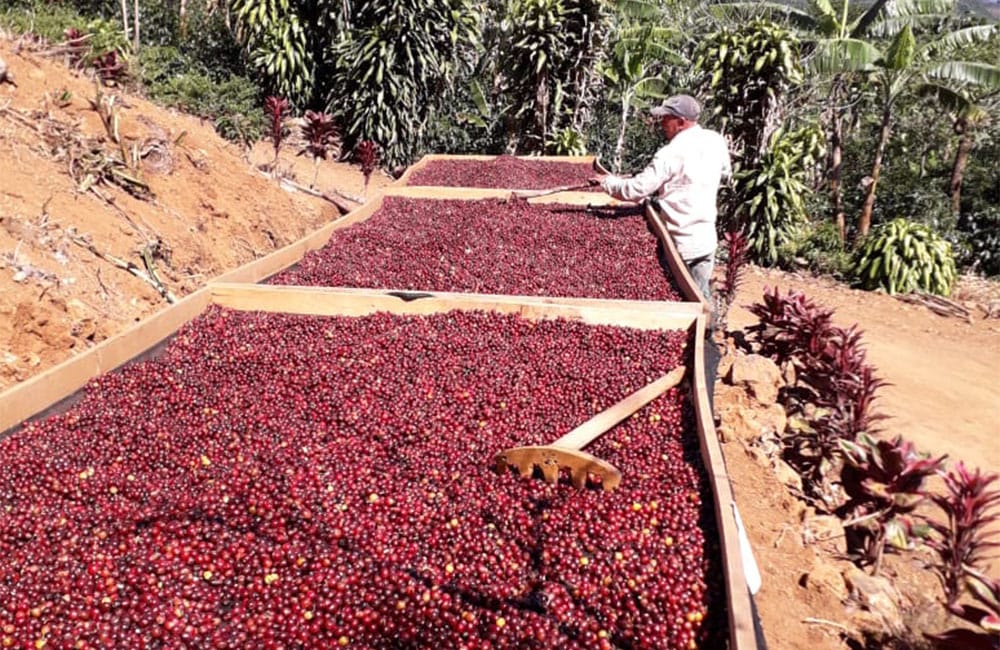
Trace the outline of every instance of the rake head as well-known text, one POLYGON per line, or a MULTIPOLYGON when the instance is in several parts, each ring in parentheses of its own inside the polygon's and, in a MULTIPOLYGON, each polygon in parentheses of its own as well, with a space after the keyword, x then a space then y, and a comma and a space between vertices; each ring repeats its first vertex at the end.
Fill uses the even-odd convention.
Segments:
POLYGON ((497 471, 501 474, 514 467, 522 477, 531 477, 537 468, 548 483, 557 483, 560 469, 568 469, 573 486, 583 489, 589 477, 596 479, 605 491, 612 491, 621 483, 622 473, 608 462, 582 451, 552 446, 523 446, 509 449, 499 453, 495 458, 497 471))

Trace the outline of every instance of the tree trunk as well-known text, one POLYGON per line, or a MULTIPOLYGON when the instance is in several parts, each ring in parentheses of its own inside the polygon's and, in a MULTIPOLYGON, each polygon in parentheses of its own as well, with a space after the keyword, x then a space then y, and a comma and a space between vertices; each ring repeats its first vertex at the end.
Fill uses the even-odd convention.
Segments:
POLYGON ((622 98, 621 124, 615 148, 613 163, 613 172, 620 173, 621 169, 627 122, 629 111, 629 106, 631 99, 631 95, 627 94, 622 98))
POLYGON ((134 13, 133 17, 134 21, 134 35, 133 33, 134 40, 133 53, 137 55, 139 53, 140 45, 140 9, 139 0, 134 0, 134 13))
POLYGON ((187 33, 187 0, 180 0, 179 9, 179 27, 180 35, 183 39, 187 33))
POLYGON ((123 25, 123 30, 126 40, 130 40, 130 30, 127 0, 121 0, 121 6, 123 25))
POLYGON ((961 189, 965 171, 972 148, 972 140, 968 134, 968 124, 966 118, 959 118, 954 127, 956 132, 960 136, 953 164, 949 188, 953 213, 959 215, 961 207, 961 189))
POLYGON ((872 166, 870 181, 867 188, 863 207, 858 219, 858 238, 864 238, 869 232, 871 225, 871 220, 877 187, 881 172, 884 154, 890 136, 891 106, 887 101, 882 113, 878 144, 872 166))
POLYGON ((829 172, 830 186, 830 197, 835 221, 841 244, 846 242, 846 220, 842 202, 842 190, 841 183, 843 128, 841 111, 838 106, 842 86, 839 79, 836 79, 828 99, 830 105, 831 125, 829 172))
POLYGON ((540 140, 538 150, 543 153, 545 152, 546 138, 546 133, 548 121, 547 110, 548 112, 548 100, 547 79, 544 72, 538 72, 536 79, 536 97, 535 99, 537 112, 536 119, 536 126, 540 140))

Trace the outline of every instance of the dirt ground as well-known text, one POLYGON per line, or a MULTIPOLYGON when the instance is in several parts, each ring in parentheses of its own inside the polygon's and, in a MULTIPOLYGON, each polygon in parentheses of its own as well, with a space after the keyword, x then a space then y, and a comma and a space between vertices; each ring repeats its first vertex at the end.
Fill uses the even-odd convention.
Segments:
MULTIPOLYGON (((965 279, 952 298, 969 309, 971 320, 941 316, 923 306, 911 305, 891 296, 853 290, 830 280, 750 267, 729 317, 729 331, 738 331, 757 322, 745 306, 761 301, 765 288, 799 291, 834 313, 834 322, 845 327, 856 324, 863 330, 869 360, 891 385, 882 389, 875 408, 890 417, 882 424, 887 436, 901 435, 914 443, 920 451, 995 472, 1000 468, 1000 320, 986 317, 985 307, 1000 296, 1000 284, 965 279)), ((850 565, 837 559, 836 545, 803 544, 801 518, 803 505, 775 480, 772 471, 753 461, 739 442, 728 442, 723 447, 735 495, 764 579, 756 600, 770 648, 845 648, 843 626, 852 628, 851 607, 845 607, 828 590, 802 585, 803 577, 824 565, 841 570, 850 565)), ((930 555, 919 553, 888 557, 883 573, 891 577, 908 601, 903 621, 916 636, 954 626, 938 603, 941 586, 925 564, 930 555)), ((1000 566, 993 564, 990 574, 1000 578, 1000 566)))
MULTIPOLYGON (((61 62, 16 49, 15 42, 0 40, 0 54, 15 75, 18 86, 0 85, 0 391, 93 346, 168 304, 155 284, 179 298, 226 270, 235 268, 303 236, 340 214, 333 204, 264 177, 256 166, 270 161, 273 152, 264 144, 247 153, 215 136, 210 123, 153 105, 136 96, 119 94, 118 118, 122 142, 145 153, 140 169, 153 198, 135 198, 116 186, 100 183, 87 190, 78 164, 75 180, 70 174, 70 161, 110 145, 110 136, 90 102, 99 101, 94 82, 68 70, 61 62), (153 259, 156 278, 149 277, 140 255, 144 249, 153 259)), ((729 317, 732 331, 755 322, 744 306, 760 300, 766 286, 798 289, 833 311, 840 325, 858 324, 864 331, 871 362, 892 385, 882 390, 881 410, 890 416, 885 428, 913 440, 920 449, 994 471, 1000 469, 1000 319, 988 319, 973 305, 971 320, 943 316, 888 296, 855 291, 825 280, 751 268, 729 317)), ((802 506, 736 442, 724 446, 736 497, 765 580, 757 601, 770 648, 844 648, 850 612, 829 592, 802 585, 803 576, 835 554, 800 540, 802 506)), ((940 629, 941 620, 934 602, 938 584, 916 557, 891 557, 885 570, 912 596, 906 619, 917 631, 940 629)), ((363 178, 355 166, 323 161, 316 188, 363 199, 363 178)), ((314 178, 311 161, 285 151, 278 169, 303 186, 314 178)), ((975 283, 966 298, 976 304, 999 298, 998 285, 975 283)), ((386 174, 374 176, 369 196, 392 181, 386 174)))

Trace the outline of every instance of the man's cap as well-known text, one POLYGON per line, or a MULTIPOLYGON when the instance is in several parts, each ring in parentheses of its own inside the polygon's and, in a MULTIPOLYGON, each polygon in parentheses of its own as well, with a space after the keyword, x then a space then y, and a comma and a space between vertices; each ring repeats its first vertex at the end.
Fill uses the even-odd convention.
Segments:
POLYGON ((691 96, 682 94, 671 96, 658 106, 651 109, 650 114, 655 117, 659 118, 670 115, 676 116, 687 120, 696 121, 700 115, 701 107, 697 100, 691 96))

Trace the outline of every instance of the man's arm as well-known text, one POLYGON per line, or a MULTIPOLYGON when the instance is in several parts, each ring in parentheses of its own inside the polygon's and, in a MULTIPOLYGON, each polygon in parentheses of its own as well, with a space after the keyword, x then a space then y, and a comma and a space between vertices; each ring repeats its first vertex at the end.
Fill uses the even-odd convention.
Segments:
POLYGON ((653 159, 642 172, 630 178, 611 175, 595 178, 605 192, 618 199, 631 201, 635 201, 655 194, 663 184, 667 182, 674 173, 673 157, 664 147, 655 155, 653 159))

